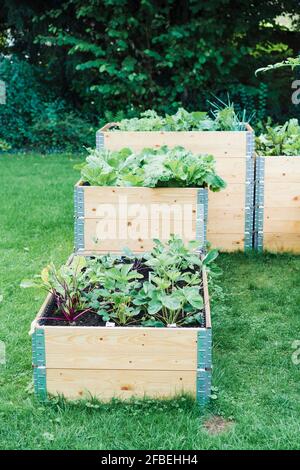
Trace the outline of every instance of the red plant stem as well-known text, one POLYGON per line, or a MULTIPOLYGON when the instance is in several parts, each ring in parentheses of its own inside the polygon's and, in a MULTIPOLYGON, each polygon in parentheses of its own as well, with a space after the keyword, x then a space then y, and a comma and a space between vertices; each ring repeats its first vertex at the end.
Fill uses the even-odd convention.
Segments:
POLYGON ((91 311, 90 307, 89 309, 87 309, 74 317, 73 320, 74 321, 75 321, 81 316, 90 311, 91 311))

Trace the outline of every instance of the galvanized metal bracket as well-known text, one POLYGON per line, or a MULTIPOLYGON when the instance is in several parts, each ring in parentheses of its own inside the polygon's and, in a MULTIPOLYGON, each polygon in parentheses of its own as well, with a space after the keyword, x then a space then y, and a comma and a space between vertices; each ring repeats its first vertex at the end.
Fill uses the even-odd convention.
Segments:
POLYGON ((99 150, 100 150, 104 148, 104 135, 102 131, 100 130, 96 132, 96 149, 99 150))
POLYGON ((198 331, 197 340, 197 369, 196 392, 197 400, 200 405, 205 405, 208 401, 210 397, 211 393, 211 381, 212 359, 212 330, 208 328, 203 328, 198 331))
POLYGON ((197 388, 196 392, 197 402, 202 406, 206 405, 208 403, 211 393, 211 371, 209 370, 198 370, 197 373, 197 388))
POLYGON ((201 240, 202 244, 201 248, 205 247, 207 243, 207 232, 208 210, 208 188, 199 188, 197 194, 197 211, 196 234, 196 239, 201 240))
POLYGON ((85 213, 84 200, 84 188, 76 185, 74 193, 74 230, 75 248, 75 252, 77 252, 84 249, 84 217, 85 213))
POLYGON ((254 160, 255 141, 254 132, 250 131, 247 131, 246 136, 246 171, 245 192, 246 190, 245 199, 245 226, 244 249, 245 251, 253 249, 254 219, 254 202, 255 188, 254 190, 255 182, 255 158, 254 160))
POLYGON ((202 250, 205 244, 205 237, 204 216, 204 205, 197 202, 196 219, 196 240, 199 241, 199 250, 202 250))
POLYGON ((208 328, 203 328, 198 331, 197 342, 197 369, 211 369, 212 365, 212 330, 208 328))
POLYGON ((255 184, 255 204, 254 227, 254 246, 257 251, 262 251, 263 249, 264 211, 264 185, 265 175, 265 157, 256 157, 256 164, 255 175, 256 179, 255 184))
POLYGON ((36 396, 41 400, 44 401, 47 399, 46 371, 45 341, 44 328, 36 328, 32 336, 32 348, 33 366, 34 388, 36 396))

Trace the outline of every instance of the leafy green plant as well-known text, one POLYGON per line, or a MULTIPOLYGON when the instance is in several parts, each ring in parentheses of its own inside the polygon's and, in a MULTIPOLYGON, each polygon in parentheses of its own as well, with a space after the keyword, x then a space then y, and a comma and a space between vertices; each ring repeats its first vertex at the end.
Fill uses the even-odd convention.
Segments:
POLYGON ((216 251, 211 251, 209 256, 201 260, 199 253, 195 252, 197 246, 197 242, 190 242, 186 247, 180 237, 172 236, 166 245, 162 244, 159 240, 155 240, 155 245, 152 251, 144 256, 146 260, 145 264, 151 268, 149 279, 138 293, 134 301, 135 305, 143 306, 146 316, 145 325, 163 326, 175 324, 179 325, 183 324, 201 324, 203 321, 203 312, 204 302, 201 294, 202 282, 201 266, 205 263, 208 267, 214 261, 217 255, 216 251), (149 314, 152 318, 148 319, 149 314))
POLYGON ((177 112, 173 115, 159 116, 155 110, 148 110, 142 113, 140 118, 123 119, 112 128, 112 130, 129 131, 237 131, 244 130, 244 124, 246 120, 245 111, 241 119, 235 110, 233 103, 228 102, 228 105, 220 100, 217 104, 213 104, 213 109, 211 116, 206 112, 196 111, 198 112, 188 112, 183 108, 179 108, 177 112))
POLYGON ((268 66, 257 69, 255 72, 256 76, 259 73, 264 73, 271 70, 285 68, 287 67, 292 69, 293 71, 296 67, 300 67, 300 57, 293 58, 291 57, 283 61, 273 64, 268 65, 268 66))
POLYGON ((102 317, 103 321, 113 321, 120 325, 125 325, 134 322, 136 316, 140 314, 140 309, 133 305, 133 299, 141 285, 138 280, 144 277, 133 268, 133 264, 113 264, 106 268, 104 264, 97 262, 93 264, 94 271, 90 268, 87 273, 96 281, 92 290, 86 294, 86 298, 90 307, 99 315, 102 317))
POLYGON ((283 155, 290 156, 300 156, 300 126, 297 119, 291 119, 283 125, 273 126, 267 126, 266 133, 261 134, 256 140, 258 154, 269 156, 279 156, 283 155))
MULTIPOLYGON (((88 281, 84 269, 86 265, 85 259, 81 257, 77 257, 71 265, 64 265, 58 269, 52 264, 42 270, 41 275, 37 276, 32 280, 23 280, 21 284, 21 288, 42 288, 54 296, 58 313, 62 314, 63 319, 70 323, 76 322, 81 316, 92 310, 87 303, 84 292, 88 287, 88 281)), ((59 317, 54 317, 55 320, 59 320, 59 317)))
POLYGON ((186 246, 178 236, 172 236, 166 245, 155 239, 154 248, 149 252, 138 257, 127 250, 120 256, 109 255, 85 259, 77 256, 72 264, 56 269, 52 264, 45 268, 40 276, 22 282, 21 287, 41 287, 54 296, 56 308, 54 313, 44 319, 63 321, 72 324, 88 313, 100 318, 102 322, 113 322, 119 325, 133 324, 146 326, 161 327, 175 324, 198 326, 204 323, 204 302, 202 292, 203 283, 202 278, 202 269, 204 265, 208 273, 217 272, 214 267, 217 254, 215 250, 210 251, 206 256, 201 258, 198 250, 198 242, 190 242, 186 246))
POLYGON ((214 157, 210 155, 196 155, 181 147, 176 147, 172 149, 165 146, 158 149, 144 149, 139 153, 135 153, 128 149, 123 149, 119 152, 102 149, 100 150, 90 150, 90 154, 87 158, 85 164, 75 167, 81 170, 81 177, 84 182, 96 186, 133 186, 156 187, 208 187, 213 191, 218 191, 226 186, 224 180, 216 174, 214 157))
POLYGON ((19 149, 19 148, 59 151, 63 150, 72 151, 82 151, 84 147, 91 145, 94 141, 95 128, 76 112, 71 110, 70 106, 62 98, 58 98, 47 84, 42 82, 39 68, 27 62, 13 58, 0 58, 0 77, 7 83, 7 99, 5 105, 0 105, 0 141, 4 142, 0 146, 0 150, 19 149))

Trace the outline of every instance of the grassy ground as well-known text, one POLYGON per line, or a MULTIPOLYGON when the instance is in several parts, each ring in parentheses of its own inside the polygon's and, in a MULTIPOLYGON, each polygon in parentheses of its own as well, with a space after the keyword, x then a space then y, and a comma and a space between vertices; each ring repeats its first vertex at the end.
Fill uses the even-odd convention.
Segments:
POLYGON ((289 256, 246 256, 242 254, 220 256, 220 263, 224 270, 223 284, 226 294, 225 302, 214 305, 214 386, 218 388, 216 399, 203 413, 188 399, 180 399, 165 403, 146 400, 128 405, 117 403, 110 405, 91 404, 69 405, 61 401, 54 401, 44 406, 37 402, 32 394, 31 379, 31 344, 28 334, 29 326, 41 303, 43 296, 41 292, 19 289, 20 281, 37 273, 51 260, 60 263, 65 261, 73 249, 73 184, 78 176, 72 168, 76 159, 60 155, 43 157, 31 155, 0 157, 0 295, 4 296, 0 308, 0 339, 6 343, 7 355, 6 367, 0 365, 0 449, 9 449, 250 449, 299 449, 300 417, 300 366, 293 365, 291 358, 293 340, 300 340, 300 258, 289 256), (233 423, 224 433, 212 436, 202 425, 213 416, 221 416, 233 423))

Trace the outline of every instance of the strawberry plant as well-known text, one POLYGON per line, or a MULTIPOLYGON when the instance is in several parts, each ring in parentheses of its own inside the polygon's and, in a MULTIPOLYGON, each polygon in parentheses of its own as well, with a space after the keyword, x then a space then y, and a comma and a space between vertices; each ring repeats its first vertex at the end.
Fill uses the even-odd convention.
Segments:
POLYGON ((119 151, 112 151, 103 149, 99 150, 90 150, 90 154, 83 165, 76 166, 76 168, 81 170, 81 177, 83 182, 95 186, 129 186, 158 187, 208 187, 213 191, 218 191, 226 186, 224 180, 216 174, 214 157, 210 155, 196 155, 189 151, 181 147, 176 147, 172 149, 165 146, 158 149, 153 149, 147 148, 138 153, 125 148, 119 151))

